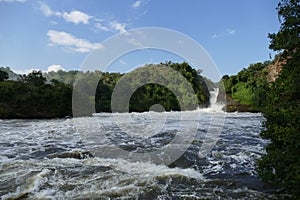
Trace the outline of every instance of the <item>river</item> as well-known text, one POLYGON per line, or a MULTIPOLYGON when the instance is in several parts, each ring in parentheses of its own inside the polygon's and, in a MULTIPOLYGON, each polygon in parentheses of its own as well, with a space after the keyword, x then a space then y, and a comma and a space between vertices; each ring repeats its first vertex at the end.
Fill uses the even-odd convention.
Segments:
MULTIPOLYGON (((140 126, 138 133, 126 134, 115 127, 122 123, 116 124, 111 121, 123 114, 117 114, 113 119, 112 114, 105 113, 83 118, 42 120, 0 120, 0 196, 4 199, 285 199, 275 189, 261 182, 255 170, 255 161, 265 153, 264 148, 268 142, 260 138, 259 134, 264 117, 259 113, 232 113, 216 112, 211 109, 203 109, 199 111, 158 113, 154 112, 138 113, 131 113, 130 117, 136 122, 135 126, 140 126), (200 123, 196 126, 193 141, 179 158, 169 163, 148 161, 135 156, 129 158, 131 154, 138 155, 160 149, 172 141, 180 128, 179 124, 187 124, 188 128, 195 121, 200 123), (205 156, 199 157, 199 152, 203 144, 212 119, 218 120, 224 118, 224 124, 219 135, 215 135, 216 139, 214 144, 205 156), (128 153, 128 156, 117 156, 118 149, 128 153), (98 147, 109 147, 109 153, 104 154, 102 149, 98 147), (97 126, 101 128, 103 135, 96 131, 97 126), (150 129, 158 134, 148 135, 150 129), (98 134, 102 136, 91 140, 91 138, 98 134), (183 115, 189 116, 187 118, 177 117, 183 115), (153 124, 161 124, 154 127, 153 124), (86 133, 80 133, 83 129, 86 133)), ((132 126, 127 129, 133 131, 132 126)), ((186 135, 181 130, 180 134, 186 135)))

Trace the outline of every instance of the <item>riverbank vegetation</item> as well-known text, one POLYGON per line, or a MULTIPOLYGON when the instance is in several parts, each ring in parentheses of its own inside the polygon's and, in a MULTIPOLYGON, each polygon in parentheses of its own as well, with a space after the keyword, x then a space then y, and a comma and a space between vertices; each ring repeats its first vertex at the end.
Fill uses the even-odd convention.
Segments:
POLYGON ((262 157, 258 162, 257 169, 260 176, 265 182, 273 184, 279 188, 284 192, 292 194, 296 199, 300 199, 300 158, 299 154, 300 150, 300 84, 300 55, 299 51, 300 43, 300 5, 299 0, 282 0, 278 5, 277 9, 279 18, 281 25, 279 32, 275 34, 269 34, 269 38, 271 39, 270 48, 278 53, 274 60, 253 64, 232 76, 224 75, 221 81, 224 85, 224 91, 220 91, 226 94, 227 103, 225 109, 228 112, 240 111, 261 112, 267 118, 260 136, 271 141, 266 148, 267 154, 262 157))
POLYGON ((227 97, 227 104, 225 110, 229 112, 239 111, 241 112, 245 111, 256 112, 261 112, 264 110, 266 103, 266 98, 267 94, 270 90, 270 85, 266 77, 268 73, 269 67, 271 63, 270 61, 265 61, 267 62, 261 63, 251 64, 249 67, 242 70, 236 75, 229 76, 225 74, 220 81, 224 84, 224 89, 227 97))
POLYGON ((68 85, 55 80, 53 80, 47 83, 41 72, 35 71, 27 75, 20 76, 17 81, 12 80, 8 80, 8 73, 1 71, 2 74, 6 74, 5 79, 0 80, 0 118, 47 118, 64 117, 71 114, 71 105, 72 89, 71 85, 68 85))
MULTIPOLYGON (((17 75, 11 72, 9 68, 2 68, 0 75, 0 118, 50 118, 72 116, 72 97, 73 85, 80 83, 85 89, 78 95, 84 98, 94 101, 96 112, 111 112, 111 97, 114 89, 117 83, 124 74, 95 71, 91 72, 72 71, 66 72, 65 71, 51 72, 44 74, 40 71, 34 71, 27 75, 17 75), (97 86, 93 96, 85 96, 85 92, 91 89, 96 82, 97 86), (8 74, 14 77, 14 80, 6 80, 9 78, 8 74)), ((172 88, 182 94, 186 94, 186 87, 179 87, 174 81, 174 77, 169 77, 168 71, 160 75, 171 81, 167 88, 157 84, 147 84, 137 89, 132 96, 129 107, 131 112, 139 112, 148 111, 152 105, 157 104, 163 105, 166 111, 185 109, 180 107, 177 97, 168 88, 172 88)), ((183 76, 192 87, 196 95, 198 104, 191 109, 196 109, 198 105, 206 108, 209 104, 209 92, 204 79, 198 72, 186 63, 175 63, 168 62, 164 63, 148 65, 136 70, 135 74, 145 70, 149 74, 144 77, 149 79, 148 82, 156 83, 155 77, 150 76, 152 70, 164 67, 169 67, 183 76)), ((138 84, 139 79, 133 77, 131 81, 131 85, 138 84)), ((183 103, 188 104, 189 100, 184 96, 183 103)))
POLYGON ((260 175, 265 181, 273 184, 292 194, 296 199, 300 199, 300 157, 299 155, 300 149, 300 68, 299 64, 300 58, 300 54, 299 50, 300 44, 300 5, 299 0, 282 0, 277 7, 279 18, 281 23, 281 27, 278 33, 268 35, 271 40, 270 48, 281 53, 281 59, 283 64, 281 72, 276 81, 271 84, 270 90, 267 94, 266 103, 266 107, 264 114, 267 120, 264 126, 265 128, 261 134, 265 139, 270 139, 271 143, 267 145, 266 149, 267 153, 258 163, 258 171, 260 175))
POLYGON ((266 150, 267 154, 262 157, 258 162, 258 173, 263 180, 276 186, 284 192, 292 194, 296 199, 300 199, 300 158, 299 154, 300 150, 300 84, 300 55, 299 51, 300 43, 300 5, 299 0, 282 0, 278 5, 277 9, 281 26, 279 32, 275 34, 269 34, 269 38, 271 39, 270 48, 278 53, 274 60, 261 63, 252 64, 247 68, 242 70, 236 75, 230 76, 226 75, 221 78, 224 86, 227 97, 227 103, 225 110, 230 112, 237 111, 258 111, 263 113, 266 118, 261 135, 264 138, 270 140, 270 144, 267 145, 266 150))

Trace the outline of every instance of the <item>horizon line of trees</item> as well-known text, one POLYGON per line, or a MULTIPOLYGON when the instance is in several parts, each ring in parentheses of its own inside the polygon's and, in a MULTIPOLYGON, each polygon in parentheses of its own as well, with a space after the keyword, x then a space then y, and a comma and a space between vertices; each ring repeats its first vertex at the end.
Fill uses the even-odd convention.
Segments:
POLYGON ((41 71, 34 71, 26 75, 22 75, 17 81, 8 80, 8 73, 0 70, 0 118, 47 118, 64 117, 71 114, 72 101, 71 103, 72 89, 71 85, 65 84, 60 82, 56 80, 51 80, 48 84, 41 71))
MULTIPOLYGON (((81 91, 79 95, 80 97, 94 102, 96 112, 112 112, 111 105, 111 96, 115 86, 118 81, 124 74, 118 73, 112 73, 96 71, 92 72, 68 71, 70 72, 61 71, 44 74, 40 71, 34 71, 26 75, 20 75, 17 80, 8 80, 8 73, 0 70, 0 118, 48 118, 72 116, 72 94, 74 90, 74 85, 82 80, 85 91, 81 91), (91 89, 96 82, 97 88, 93 95, 84 93, 91 89)), ((138 112, 149 111, 150 107, 155 104, 159 104, 163 105, 166 111, 174 110, 180 110, 181 108, 176 97, 169 88, 156 84, 147 84, 138 88, 133 94, 130 100, 130 112, 138 112)), ((165 63, 150 65, 154 68, 164 66, 169 67, 179 72, 188 82, 192 87, 196 95, 197 100, 197 104, 203 107, 207 107, 209 103, 209 92, 206 83, 208 80, 203 78, 198 72, 186 63, 177 63, 167 62, 165 63)), ((139 79, 132 78, 132 84, 136 84, 139 79)), ((184 94, 186 89, 182 87, 178 90, 184 94)), ((173 88, 178 88, 179 85, 167 85, 173 88)), ((188 103, 188 98, 184 98, 185 103, 188 103)), ((168 77, 168 74, 163 74, 162 76, 168 77)), ((168 80, 172 80, 171 76, 168 80)), ((149 72, 150 75, 152 68, 149 72)))

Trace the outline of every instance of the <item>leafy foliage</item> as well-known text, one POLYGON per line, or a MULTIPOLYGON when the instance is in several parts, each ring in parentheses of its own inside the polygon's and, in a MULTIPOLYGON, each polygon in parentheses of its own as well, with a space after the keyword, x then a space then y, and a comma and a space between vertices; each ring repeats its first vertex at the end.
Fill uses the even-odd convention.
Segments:
MULTIPOLYGON (((63 117, 72 114, 72 90, 80 100, 80 101, 92 106, 94 103, 96 112, 112 112, 111 107, 111 97, 115 87, 118 82, 124 75, 119 73, 112 73, 96 71, 92 72, 71 71, 67 72, 61 70, 57 72, 51 72, 44 74, 40 71, 34 71, 27 75, 20 75, 17 81, 5 81, 0 83, 0 118, 40 118, 63 117)), ((178 99, 172 92, 176 91, 182 94, 182 100, 184 109, 194 109, 199 105, 207 108, 209 101, 209 92, 204 80, 195 69, 191 67, 186 63, 174 63, 169 62, 156 65, 147 65, 134 71, 135 76, 131 77, 129 87, 140 84, 141 79, 135 77, 142 77, 147 78, 154 83, 157 77, 152 76, 158 67, 168 67, 179 72, 190 85, 196 95, 197 101, 197 105, 192 108, 187 107, 193 97, 187 96, 186 87, 175 78, 170 76, 167 72, 163 72, 160 76, 172 81, 165 87, 159 84, 147 84, 140 87, 132 94, 129 107, 131 111, 138 111, 136 112, 148 111, 151 106, 155 104, 161 104, 168 111, 181 109, 178 99), (148 74, 140 74, 146 67, 148 74)))
POLYGON ((97 86, 95 97, 95 102, 96 112, 111 112, 111 96, 115 87, 115 86, 118 81, 122 76, 122 74, 118 73, 110 73, 106 72, 102 74, 101 73, 100 79, 97 86))
POLYGON ((0 82, 8 79, 9 77, 7 72, 0 70, 0 82))
MULTIPOLYGON (((198 105, 205 107, 207 107, 209 102, 209 92, 203 78, 198 73, 198 72, 186 63, 174 63, 168 62, 155 65, 152 64, 141 67, 125 75, 128 83, 128 88, 136 86, 134 85, 142 86, 137 88, 137 90, 133 92, 129 102, 129 112, 139 112, 148 111, 151 106, 155 104, 159 104, 163 106, 166 111, 174 110, 174 111, 183 109, 196 109, 198 105), (159 76, 154 72, 160 69, 164 67, 169 67, 179 72, 192 87, 196 95, 198 104, 191 108, 187 107, 191 101, 190 97, 186 96, 188 93, 187 89, 176 76, 174 76, 168 71, 160 70, 160 74, 159 76), (177 94, 182 94, 182 101, 184 108, 180 108, 179 102, 175 94, 172 92, 177 91, 177 94), (167 87, 157 84, 161 78, 159 77, 163 77, 167 80, 167 87), (147 80, 151 84, 142 84, 147 80)), ((117 83, 124 75, 116 73, 103 73, 97 87, 95 99, 97 112, 111 112, 111 97, 114 89, 117 83)))
POLYGON ((6 81, 0 82, 0 118, 43 118, 64 117, 72 114, 71 109, 72 86, 64 84, 57 81, 53 81, 49 84, 47 84, 45 79, 40 71, 34 71, 28 75, 24 75, 17 81, 6 81))
POLYGON ((282 51, 281 59, 285 61, 280 75, 276 81, 272 84, 271 89, 267 96, 267 108, 265 114, 267 120, 265 124, 265 130, 260 134, 265 138, 270 139, 271 143, 267 147, 267 154, 258 162, 258 171, 263 180, 270 182, 292 193, 296 198, 300 198, 300 159, 299 155, 300 149, 300 74, 299 62, 300 58, 299 52, 300 18, 300 7, 299 0, 282 0, 279 4, 277 8, 281 25, 280 31, 276 34, 269 34, 271 41, 270 48, 274 50, 278 50, 282 51))
POLYGON ((266 103, 266 93, 270 90, 269 85, 266 78, 267 71, 267 67, 271 62, 267 61, 262 63, 251 64, 247 69, 243 69, 236 75, 229 76, 224 74, 221 81, 223 82, 226 94, 231 97, 243 104, 262 110, 266 103))

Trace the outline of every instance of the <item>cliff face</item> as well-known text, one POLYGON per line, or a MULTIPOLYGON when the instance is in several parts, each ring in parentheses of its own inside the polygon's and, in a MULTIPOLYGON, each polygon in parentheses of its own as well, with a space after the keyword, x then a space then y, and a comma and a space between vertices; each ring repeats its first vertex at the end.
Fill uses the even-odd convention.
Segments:
POLYGON ((270 84, 270 82, 275 82, 275 81, 279 75, 281 71, 282 67, 286 62, 280 59, 281 58, 276 58, 278 59, 275 59, 274 63, 270 64, 267 68, 267 72, 268 72, 266 76, 267 80, 270 84))

